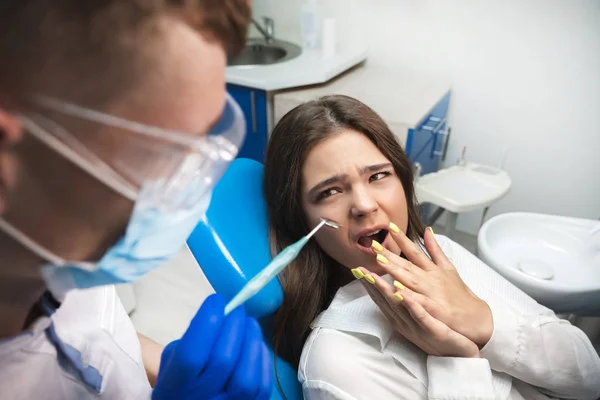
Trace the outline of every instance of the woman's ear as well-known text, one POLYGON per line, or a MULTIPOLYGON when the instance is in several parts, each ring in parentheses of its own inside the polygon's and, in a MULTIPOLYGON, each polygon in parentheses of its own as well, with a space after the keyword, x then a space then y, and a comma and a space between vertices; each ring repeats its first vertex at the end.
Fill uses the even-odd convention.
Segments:
POLYGON ((23 129, 21 124, 19 120, 10 112, 0 106, 0 150, 9 146, 19 141, 22 136, 23 129))

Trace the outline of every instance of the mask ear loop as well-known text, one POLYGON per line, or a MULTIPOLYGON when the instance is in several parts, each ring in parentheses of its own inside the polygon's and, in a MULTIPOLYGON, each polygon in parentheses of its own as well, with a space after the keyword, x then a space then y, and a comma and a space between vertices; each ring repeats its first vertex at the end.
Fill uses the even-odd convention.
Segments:
POLYGON ((112 189, 116 192, 133 201, 137 200, 137 191, 128 183, 114 170, 82 145, 58 124, 44 117, 37 115, 32 115, 32 117, 52 126, 54 134, 49 133, 30 118, 25 116, 19 116, 25 130, 56 152, 72 162, 89 174, 112 189), (71 141, 79 150, 75 151, 56 137, 55 136, 71 141), (85 157, 80 154, 78 151, 85 153, 85 157))
POLYGON ((38 256, 48 262, 58 266, 66 264, 65 260, 52 253, 44 248, 28 237, 22 232, 14 227, 5 220, 0 217, 0 229, 38 256))
MULTIPOLYGON (((135 202, 137 195, 131 187, 118 178, 118 174, 110 169, 106 164, 92 155, 92 160, 93 158, 104 171, 98 171, 98 168, 91 167, 90 162, 49 133, 42 128, 30 118, 20 115, 19 119, 25 130, 56 152, 77 165, 92 176, 105 184, 112 189, 135 202)), ((56 266, 65 265, 66 261, 45 248, 31 239, 23 232, 15 227, 0 216, 0 230, 3 231, 26 248, 47 262, 56 266)), ((70 135, 56 123, 55 126, 59 131, 59 136, 70 135)), ((49 123, 53 122, 37 115, 36 117, 49 123)))

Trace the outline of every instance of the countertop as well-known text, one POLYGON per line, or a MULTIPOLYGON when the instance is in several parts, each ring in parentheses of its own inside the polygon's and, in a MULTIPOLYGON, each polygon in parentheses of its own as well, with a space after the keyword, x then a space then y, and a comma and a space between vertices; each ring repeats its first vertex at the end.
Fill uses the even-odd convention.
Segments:
POLYGON ((301 55, 289 61, 265 66, 234 66, 226 68, 226 82, 267 91, 272 91, 322 83, 327 81, 354 66, 365 60, 367 56, 367 48, 357 45, 339 46, 334 57, 324 57, 321 50, 309 50, 303 49, 301 55))
POLYGON ((342 94, 357 98, 375 110, 387 123, 401 124, 409 128, 415 128, 439 101, 451 88, 450 79, 407 69, 372 66, 366 64, 350 71, 326 84, 305 88, 284 91, 274 96, 276 119, 289 110, 277 108, 287 108, 329 94, 342 94))

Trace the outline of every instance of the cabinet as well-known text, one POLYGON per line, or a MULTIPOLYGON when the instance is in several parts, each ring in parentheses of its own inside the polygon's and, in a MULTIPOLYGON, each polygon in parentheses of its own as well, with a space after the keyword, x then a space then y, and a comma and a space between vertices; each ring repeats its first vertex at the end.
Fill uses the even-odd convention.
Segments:
POLYGON ((440 163, 446 152, 449 136, 449 129, 447 126, 447 117, 450 98, 450 92, 447 92, 438 103, 434 105, 430 113, 415 127, 408 130, 405 150, 413 165, 419 164, 421 174, 425 174, 434 172, 438 170, 440 163))
POLYGON ((238 155, 239 158, 248 158, 253 159, 262 163, 264 160, 264 154, 266 146, 268 134, 267 105, 267 94, 265 91, 232 84, 227 84, 227 91, 236 101, 240 106, 243 112, 246 122, 246 137, 244 142, 238 155))

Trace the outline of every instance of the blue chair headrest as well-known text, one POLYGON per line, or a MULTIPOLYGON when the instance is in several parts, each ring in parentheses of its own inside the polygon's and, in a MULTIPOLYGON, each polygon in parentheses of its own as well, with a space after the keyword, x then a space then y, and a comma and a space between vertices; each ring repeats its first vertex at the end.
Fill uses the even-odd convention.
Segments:
MULTIPOLYGON (((188 239, 188 246, 215 291, 230 299, 252 278, 271 261, 268 236, 268 226, 266 206, 262 190, 263 165, 253 160, 245 159, 235 159, 214 189, 206 220, 199 224, 188 239)), ((257 318, 272 315, 279 307, 283 299, 283 291, 278 280, 274 279, 244 305, 247 313, 257 318)), ((303 399, 301 387, 297 379, 297 371, 277 356, 277 368, 279 380, 288 400, 299 400, 303 399)), ((270 337, 270 329, 267 322, 263 327, 269 350, 273 356, 271 345, 268 341, 270 337)), ((283 400, 278 390, 274 386, 270 400, 283 400)))
MULTIPOLYGON (((252 278, 270 262, 272 257, 269 249, 267 211, 262 189, 263 165, 253 160, 247 159, 235 159, 214 189, 206 220, 198 225, 188 239, 188 246, 215 291, 230 299, 252 278)), ((280 307, 283 297, 283 293, 280 283, 275 278, 245 304, 248 314, 258 318, 272 314, 280 307)))

